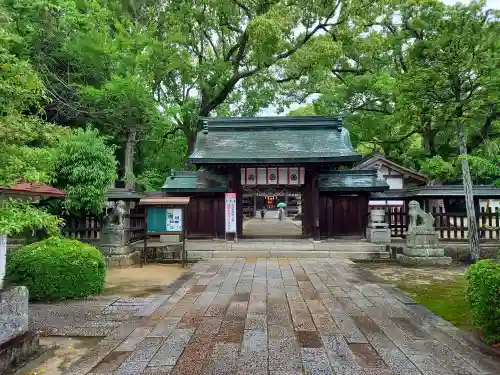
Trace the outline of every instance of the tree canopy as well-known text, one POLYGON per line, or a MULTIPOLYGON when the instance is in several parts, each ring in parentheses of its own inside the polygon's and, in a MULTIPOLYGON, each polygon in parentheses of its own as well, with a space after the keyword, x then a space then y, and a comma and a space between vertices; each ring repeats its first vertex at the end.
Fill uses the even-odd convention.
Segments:
MULTIPOLYGON (((150 190, 159 189, 167 170, 184 168, 200 127, 199 116, 253 116, 271 105, 283 112, 291 105, 310 103, 291 111, 296 115, 343 115, 356 148, 365 155, 379 149, 391 159, 424 173, 437 182, 456 182, 460 180, 462 160, 466 157, 475 183, 500 184, 499 66, 500 48, 498 11, 487 9, 483 0, 449 6, 437 0, 387 1, 343 0, 286 0, 197 0, 130 0, 0 0, 2 22, 0 55, 2 70, 0 85, 3 136, 0 142, 9 152, 1 155, 0 181, 4 184, 17 179, 38 180, 62 186, 69 176, 55 178, 54 169, 63 162, 59 158, 71 139, 76 141, 87 134, 89 145, 100 144, 95 150, 112 153, 117 162, 115 172, 131 186, 137 183, 150 190), (467 156, 460 156, 458 125, 464 129, 467 156)), ((80 200, 73 208, 80 207, 93 211, 102 203, 102 192, 80 200)), ((108 183, 111 179, 111 171, 87 180, 108 183)), ((111 159, 96 159, 111 167, 111 159)), ((87 171, 100 169, 89 165, 87 171)))
POLYGON ((362 33, 355 35, 344 46, 342 58, 338 65, 332 65, 330 71, 325 71, 318 81, 313 75, 306 78, 305 83, 290 88, 300 91, 302 96, 316 93, 320 97, 307 107, 307 113, 324 114, 337 113, 346 114, 346 122, 350 128, 353 141, 361 152, 366 153, 376 150, 384 151, 389 158, 427 174, 432 179, 444 182, 456 182, 460 177, 460 152, 457 124, 465 127, 467 158, 471 166, 472 176, 476 183, 500 183, 500 131, 498 105, 500 42, 496 36, 500 32, 499 12, 484 8, 484 2, 472 2, 468 5, 447 6, 439 1, 423 0, 411 2, 390 2, 380 17, 362 33))

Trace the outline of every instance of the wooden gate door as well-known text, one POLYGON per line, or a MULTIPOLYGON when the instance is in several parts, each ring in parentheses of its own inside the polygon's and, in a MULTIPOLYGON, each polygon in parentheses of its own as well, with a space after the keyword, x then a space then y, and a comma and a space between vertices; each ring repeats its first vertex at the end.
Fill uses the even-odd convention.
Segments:
POLYGON ((212 237, 214 233, 214 227, 216 223, 213 220, 213 202, 214 198, 202 197, 196 197, 190 200, 187 209, 185 225, 186 225, 187 234, 188 238, 195 238, 212 237))
POLYGON ((333 221, 333 236, 364 235, 366 223, 366 216, 368 208, 368 199, 364 196, 333 196, 333 221))

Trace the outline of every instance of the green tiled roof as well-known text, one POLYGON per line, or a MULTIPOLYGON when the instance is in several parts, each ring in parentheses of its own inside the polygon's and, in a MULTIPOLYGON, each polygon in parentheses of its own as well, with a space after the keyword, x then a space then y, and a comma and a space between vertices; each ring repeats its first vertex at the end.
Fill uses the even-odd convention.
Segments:
POLYGON ((211 172, 191 171, 184 171, 182 172, 172 172, 172 174, 166 178, 161 190, 168 193, 181 192, 227 192, 228 184, 227 176, 223 175, 219 175, 211 172))
MULTIPOLYGON (((419 188, 407 189, 396 189, 387 191, 383 193, 376 193, 371 196, 375 199, 393 199, 435 197, 464 197, 464 189, 462 185, 444 185, 442 186, 428 186, 419 188)), ((486 185, 475 185, 473 188, 473 195, 478 197, 487 198, 496 198, 500 197, 500 188, 498 188, 486 185)))
POLYGON ((124 188, 111 188, 106 192, 106 196, 107 200, 138 200, 144 197, 144 193, 134 191, 130 189, 124 188))
POLYGON ((384 181, 377 180, 377 172, 374 170, 346 170, 344 171, 332 171, 320 173, 319 178, 319 187, 320 191, 365 191, 378 192, 388 190, 390 186, 384 181))
POLYGON ((195 164, 231 164, 270 163, 278 164, 347 161, 357 161, 362 157, 353 149, 347 129, 343 128, 339 119, 335 117, 295 117, 281 116, 281 117, 227 118, 203 118, 203 131, 199 131, 193 152, 190 156, 190 160, 195 164))

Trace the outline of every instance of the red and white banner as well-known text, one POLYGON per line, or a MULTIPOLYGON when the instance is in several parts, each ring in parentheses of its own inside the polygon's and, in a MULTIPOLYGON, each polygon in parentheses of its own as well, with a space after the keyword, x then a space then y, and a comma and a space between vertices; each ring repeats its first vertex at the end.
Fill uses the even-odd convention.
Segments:
POLYGON ((241 168, 241 185, 303 185, 305 180, 305 167, 273 167, 257 168, 254 167, 250 168, 241 168))
POLYGON ((236 226, 237 221, 236 208, 236 193, 225 193, 225 228, 226 233, 236 233, 236 226))

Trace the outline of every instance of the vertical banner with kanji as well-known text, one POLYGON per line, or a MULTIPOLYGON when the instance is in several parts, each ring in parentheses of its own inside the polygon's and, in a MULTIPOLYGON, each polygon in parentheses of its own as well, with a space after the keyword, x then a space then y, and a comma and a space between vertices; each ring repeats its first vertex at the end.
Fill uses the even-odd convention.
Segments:
POLYGON ((226 233, 236 233, 237 222, 236 211, 236 193, 225 193, 225 225, 226 233))

